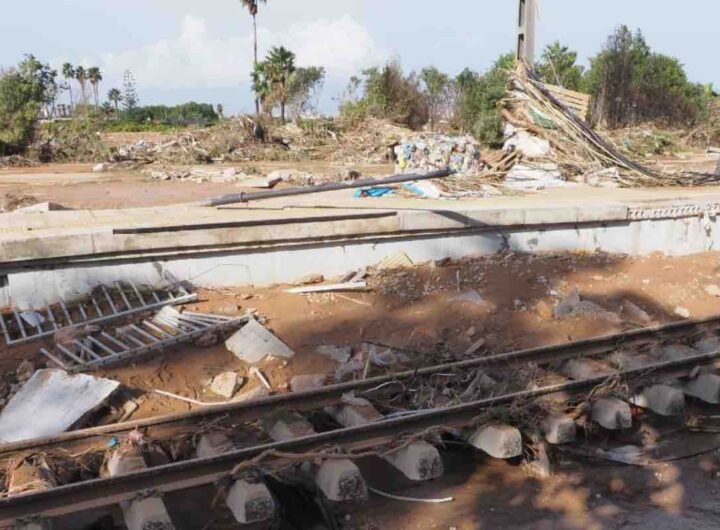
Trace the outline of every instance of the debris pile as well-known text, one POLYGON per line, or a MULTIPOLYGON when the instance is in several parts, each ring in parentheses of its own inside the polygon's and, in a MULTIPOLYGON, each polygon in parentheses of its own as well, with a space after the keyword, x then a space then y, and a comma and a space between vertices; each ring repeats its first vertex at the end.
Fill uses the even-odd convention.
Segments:
POLYGON ((480 150, 480 145, 472 136, 463 136, 459 137, 436 134, 424 134, 413 137, 405 138, 394 150, 396 161, 396 173, 425 173, 439 169, 450 168, 459 176, 471 176, 478 175, 481 169, 480 150))

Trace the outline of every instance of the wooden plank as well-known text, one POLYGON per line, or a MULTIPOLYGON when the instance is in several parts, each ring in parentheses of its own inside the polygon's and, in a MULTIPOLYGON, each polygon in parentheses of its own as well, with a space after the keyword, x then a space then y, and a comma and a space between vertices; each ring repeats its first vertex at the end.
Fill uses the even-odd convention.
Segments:
POLYGON ((582 119, 585 120, 589 111, 591 99, 590 95, 566 89, 562 87, 554 85, 545 85, 546 89, 572 111, 582 119))

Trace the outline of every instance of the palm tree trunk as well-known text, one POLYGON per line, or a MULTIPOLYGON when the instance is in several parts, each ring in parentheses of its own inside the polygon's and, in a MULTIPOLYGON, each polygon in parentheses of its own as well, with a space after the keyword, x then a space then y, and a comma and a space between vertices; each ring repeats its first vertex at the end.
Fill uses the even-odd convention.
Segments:
MULTIPOLYGON (((253 15, 254 44, 254 66, 257 66, 258 62, 258 49, 257 30, 257 26, 256 15, 253 15)), ((256 94, 255 101, 256 115, 260 115, 260 104, 258 96, 256 94)))
POLYGON ((74 104, 72 87, 71 83, 68 83, 71 106, 71 110, 74 106, 74 104))

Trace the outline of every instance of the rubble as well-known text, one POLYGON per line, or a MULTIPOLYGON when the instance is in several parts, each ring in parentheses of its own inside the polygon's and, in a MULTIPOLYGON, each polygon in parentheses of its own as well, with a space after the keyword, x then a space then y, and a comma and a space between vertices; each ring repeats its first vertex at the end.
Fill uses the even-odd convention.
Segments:
POLYGON ((249 364, 257 364, 268 356, 288 359, 294 356, 294 352, 279 339, 269 331, 256 320, 252 318, 245 325, 225 342, 226 348, 234 354, 241 360, 249 364))
POLYGON ((209 388, 215 394, 228 399, 232 398, 242 384, 242 379, 234 372, 224 372, 214 377, 209 388))
POLYGON ((436 134, 424 134, 405 138, 394 149, 396 162, 395 173, 425 173, 435 170, 449 168, 456 172, 457 176, 464 177, 477 175, 481 172, 480 145, 472 136, 455 137, 436 134))

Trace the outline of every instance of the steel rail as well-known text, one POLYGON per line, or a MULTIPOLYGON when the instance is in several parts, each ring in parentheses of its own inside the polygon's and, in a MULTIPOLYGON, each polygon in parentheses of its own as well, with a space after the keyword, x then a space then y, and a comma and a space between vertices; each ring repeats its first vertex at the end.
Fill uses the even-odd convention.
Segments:
POLYGON ((28 515, 51 517, 71 514, 91 509, 105 507, 133 499, 140 492, 148 491, 169 492, 209 484, 229 475, 237 465, 269 451, 288 453, 301 453, 316 450, 330 444, 344 444, 345 448, 359 449, 378 446, 377 439, 421 432, 431 427, 468 425, 484 410, 522 400, 531 400, 544 396, 563 392, 576 394, 606 382, 611 377, 653 379, 659 376, 672 377, 686 375, 697 367, 711 364, 720 365, 720 349, 709 353, 620 371, 613 374, 558 384, 491 397, 445 408, 420 411, 409 415, 383 420, 357 427, 344 428, 286 441, 269 443, 229 452, 216 457, 178 462, 112 478, 102 478, 61 486, 47 490, 0 499, 0 525, 28 515))
POLYGON ((236 421, 249 421, 260 418, 279 408, 302 411, 314 409, 335 403, 347 392, 367 390, 391 382, 409 380, 439 373, 490 367, 514 367, 531 361, 541 365, 573 358, 589 356, 610 352, 622 346, 629 346, 657 340, 660 334, 665 339, 699 332, 720 325, 720 313, 701 319, 687 320, 626 331, 551 346, 526 349, 485 357, 405 371, 393 374, 331 385, 304 392, 282 394, 249 401, 203 408, 185 413, 165 415, 117 424, 72 431, 51 437, 0 444, 0 459, 7 459, 19 452, 50 451, 54 448, 73 449, 88 447, 102 442, 108 437, 124 435, 136 429, 145 431, 148 436, 160 438, 173 434, 185 427, 193 427, 199 422, 213 420, 225 416, 236 421))
POLYGON ((246 203, 251 201, 332 191, 392 184, 414 181, 435 179, 448 177, 456 173, 449 169, 443 169, 424 174, 403 174, 380 178, 371 178, 361 179, 350 182, 332 182, 314 186, 300 187, 277 190, 232 194, 200 201, 194 204, 198 206, 209 206, 209 207, 242 203, 246 203))

